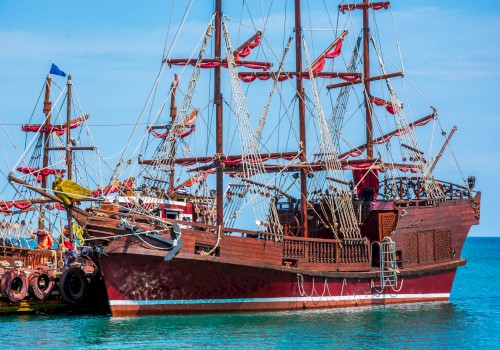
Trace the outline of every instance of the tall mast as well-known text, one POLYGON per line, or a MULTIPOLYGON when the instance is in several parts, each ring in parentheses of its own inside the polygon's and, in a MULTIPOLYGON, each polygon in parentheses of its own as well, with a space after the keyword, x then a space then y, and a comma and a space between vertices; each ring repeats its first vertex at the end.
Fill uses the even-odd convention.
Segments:
MULTIPOLYGON (((66 168, 67 175, 67 179, 72 180, 72 163, 73 165, 72 155, 70 127, 71 123, 71 118, 72 88, 72 80, 71 75, 68 75, 67 88, 67 109, 66 132, 66 160, 67 170, 66 168)), ((70 242, 74 242, 74 238, 72 226, 72 210, 70 206, 67 210, 68 233, 70 242)))
POLYGON ((67 81, 67 109, 66 132, 66 151, 67 179, 72 180, 72 167, 73 159, 72 161, 71 140, 70 128, 71 122, 71 106, 72 90, 71 92, 72 84, 72 79, 70 74, 67 81))
POLYGON ((365 102, 366 124, 366 134, 367 156, 369 158, 373 158, 372 126, 372 111, 370 97, 370 68, 369 45, 369 37, 370 33, 369 22, 369 0, 363 0, 363 35, 364 57, 364 74, 365 102))
MULTIPOLYGON (((300 0, 295 0, 295 35, 296 57, 296 89, 299 106, 299 122, 301 162, 306 162, 306 134, 305 111, 305 104, 304 100, 305 94, 303 87, 302 78, 300 73, 302 72, 302 47, 301 42, 302 38, 301 29, 301 5, 300 0)), ((300 209, 301 217, 302 231, 303 237, 308 237, 307 205, 307 170, 302 168, 300 172, 301 184, 300 209)))
MULTIPOLYGON (((43 111, 46 116, 44 125, 48 126, 51 122, 51 115, 52 105, 50 101, 51 81, 51 76, 49 73, 46 77, 45 94, 44 98, 43 111)), ((49 150, 48 150, 50 138, 48 133, 44 133, 43 136, 44 140, 43 142, 44 146, 43 151, 42 168, 45 169, 48 167, 48 160, 49 150)), ((40 207, 39 230, 44 230, 44 216, 45 208, 43 203, 40 207)), ((47 177, 43 175, 41 185, 44 190, 48 189, 47 188, 47 177)))
MULTIPOLYGON (((216 107, 216 155, 223 155, 223 114, 222 105, 221 82, 221 70, 220 66, 216 66, 214 73, 214 103, 216 107)), ((222 227, 224 223, 223 220, 223 163, 220 163, 217 168, 216 173, 216 203, 217 215, 216 219, 219 226, 222 227)), ((222 0, 215 0, 215 45, 214 49, 215 53, 215 59, 221 59, 221 36, 222 0)))
MULTIPOLYGON (((171 85, 171 99, 170 110, 171 126, 175 125, 177 115, 176 100, 176 92, 178 84, 176 75, 175 78, 171 85)), ((175 165, 173 161, 170 170, 170 177, 168 193, 171 198, 174 194, 175 168, 175 165)), ((176 138, 174 136, 172 143, 172 155, 175 159, 175 143, 176 138)))

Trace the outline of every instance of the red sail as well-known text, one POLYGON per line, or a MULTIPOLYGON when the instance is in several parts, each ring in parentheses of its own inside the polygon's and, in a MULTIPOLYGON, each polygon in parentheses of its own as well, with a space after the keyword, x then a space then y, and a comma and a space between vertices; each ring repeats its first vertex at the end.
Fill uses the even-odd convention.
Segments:
POLYGON ((366 9, 370 8, 374 10, 387 9, 389 8, 390 2, 386 1, 388 2, 380 2, 364 4, 345 4, 339 5, 339 9, 344 15, 345 11, 350 11, 358 9, 366 9))
MULTIPOLYGON (((65 134, 67 128, 67 124, 58 125, 42 124, 26 124, 21 127, 21 131, 32 132, 38 132, 46 134, 50 133, 55 132, 59 135, 65 134)), ((69 129, 73 129, 81 125, 85 119, 86 119, 90 116, 87 114, 85 114, 80 117, 72 120, 69 125, 69 129)))
POLYGON ((97 197, 101 195, 106 195, 117 192, 118 191, 122 189, 127 188, 131 189, 134 187, 133 180, 134 179, 127 179, 121 182, 116 182, 113 184, 105 187, 101 189, 94 190, 92 193, 92 196, 97 197))
MULTIPOLYGON (((298 74, 294 72, 276 72, 239 72, 238 76, 242 81, 247 83, 252 82, 256 79, 263 80, 267 80, 271 78, 280 82, 290 79, 298 74)), ((323 72, 313 72, 313 76, 317 78, 322 78, 326 79, 339 78, 346 81, 355 81, 359 78, 357 74, 339 75, 346 73, 323 72)), ((300 77, 304 79, 309 79, 310 77, 309 72, 301 72, 300 77)))
MULTIPOLYGON (((243 66, 252 69, 258 69, 267 70, 273 65, 267 62, 247 61, 235 60, 236 66, 243 66)), ((215 59, 202 59, 200 66, 202 68, 213 68, 221 66, 227 69, 227 60, 215 59)), ((197 59, 167 59, 166 61, 170 67, 173 65, 181 66, 192 65, 190 66, 196 66, 197 59)))
POLYGON ((341 160, 345 160, 349 158, 350 157, 357 157, 363 154, 364 150, 366 147, 367 146, 362 146, 358 148, 347 152, 339 156, 340 161, 341 160))
MULTIPOLYGON (((65 124, 63 125, 53 125, 33 124, 26 124, 22 126, 22 131, 29 132, 50 133, 55 132, 59 135, 65 134, 67 129, 65 124)), ((86 118, 85 116, 77 119, 72 122, 69 127, 73 129, 79 126, 86 118)))
POLYGON ((0 205, 0 212, 5 212, 10 211, 10 208, 14 207, 18 209, 23 210, 28 208, 31 207, 32 204, 29 202, 20 202, 12 201, 10 202, 1 202, 0 205))
POLYGON ((240 72, 239 71, 238 76, 243 82, 248 82, 246 83, 252 82, 256 79, 263 80, 267 80, 271 78, 272 78, 279 81, 283 81, 288 79, 288 77, 285 72, 281 72, 278 76, 278 73, 274 72, 265 72, 268 74, 261 75, 257 75, 252 72, 240 72))
MULTIPOLYGON (((437 118, 437 114, 433 113, 416 121, 411 123, 406 127, 400 130, 395 130, 391 132, 377 138, 372 141, 373 144, 381 144, 385 143, 390 140, 394 136, 400 136, 410 131, 417 126, 423 126, 430 122, 431 120, 435 120, 437 118)), ((350 157, 356 157, 360 155, 366 149, 366 144, 364 144, 339 155, 340 160, 345 160, 350 157)))
POLYGON ((24 173, 25 174, 32 174, 36 176, 37 178, 37 182, 42 182, 43 178, 49 175, 65 176, 64 175, 65 170, 61 169, 42 169, 26 167, 18 167, 17 170, 24 173))
POLYGON ((323 69, 326 63, 326 59, 327 58, 323 57, 312 67, 312 71, 315 73, 321 72, 323 69))
POLYGON ((339 56, 340 55, 343 43, 343 37, 337 44, 334 48, 333 50, 326 54, 325 58, 335 58, 339 56))
MULTIPOLYGON (((289 161, 294 159, 298 156, 294 155, 291 155, 293 156, 266 156, 262 157, 259 159, 253 159, 249 158, 245 160, 249 163, 264 162, 266 162, 272 159, 282 159, 289 160, 289 161)), ((241 158, 235 158, 233 159, 229 159, 221 160, 221 162, 227 165, 239 165, 243 163, 243 159, 241 158)))
POLYGON ((377 105, 378 106, 384 106, 389 113, 393 114, 401 108, 403 107, 401 106, 395 106, 392 102, 384 100, 374 96, 371 96, 371 101, 377 105))
MULTIPOLYGON (((195 127, 193 126, 192 128, 182 133, 172 133, 172 135, 173 135, 180 138, 184 138, 191 134, 191 133, 195 131, 195 127)), ((170 133, 168 132, 160 134, 155 132, 154 130, 150 130, 150 133, 154 136, 158 138, 166 138, 170 133)))
MULTIPOLYGON (((204 164, 212 162, 218 162, 223 163, 227 165, 240 165, 243 161, 243 155, 231 155, 233 156, 210 157, 206 157, 183 159, 176 159, 175 163, 182 166, 189 166, 193 165, 197 163, 202 163, 204 164)), ((260 154, 260 161, 265 162, 272 159, 283 159, 291 161, 297 158, 300 153, 292 152, 286 152, 284 153, 266 153, 260 154)), ((255 162, 258 160, 247 159, 248 162, 255 162)))
POLYGON ((235 60, 237 60, 241 57, 246 57, 251 53, 251 49, 252 49, 259 45, 261 41, 259 36, 257 36, 256 39, 251 42, 242 49, 237 52, 234 57, 235 57, 235 60))
POLYGON ((341 37, 340 39, 333 49, 322 57, 321 57, 317 63, 315 63, 312 69, 313 72, 317 73, 322 71, 324 67, 326 62, 326 58, 335 58, 339 56, 341 52, 344 37, 341 37))
POLYGON ((175 187, 175 190, 178 190, 184 187, 191 187, 193 184, 205 181, 208 177, 211 174, 215 173, 215 169, 211 169, 204 171, 197 174, 192 177, 191 178, 175 187))
POLYGON ((182 131, 172 133, 168 131, 164 133, 160 134, 151 129, 150 128, 150 133, 154 136, 158 138, 165 138, 169 135, 172 134, 172 135, 177 137, 184 138, 191 134, 191 133, 195 131, 195 126, 194 124, 196 120, 199 109, 195 109, 181 124, 181 125, 184 129, 188 128, 190 129, 182 131))

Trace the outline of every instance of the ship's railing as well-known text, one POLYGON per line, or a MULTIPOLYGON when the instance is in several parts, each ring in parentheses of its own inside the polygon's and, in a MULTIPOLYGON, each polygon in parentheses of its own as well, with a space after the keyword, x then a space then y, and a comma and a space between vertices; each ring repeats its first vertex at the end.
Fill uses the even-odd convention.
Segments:
MULTIPOLYGON (((423 179, 419 177, 399 177, 401 178, 387 179, 380 183, 379 192, 379 196, 390 199, 398 197, 407 200, 426 200, 427 198, 425 193, 423 179), (395 191, 397 191, 397 196, 395 192, 395 191)), ((438 199, 444 200, 461 199, 470 198, 475 195, 475 191, 471 190, 465 186, 443 181, 436 181, 436 185, 440 187, 443 197, 438 199)))
POLYGON ((368 263, 370 260, 370 244, 367 238, 363 239, 354 239, 344 240, 342 248, 339 253, 339 263, 344 264, 357 264, 368 263))
MULTIPOLYGON (((188 226, 186 221, 171 219, 163 219, 166 225, 170 226, 174 224, 185 224, 189 234, 183 238, 191 237, 183 242, 185 248, 191 244, 194 254, 201 250, 208 252, 215 252, 216 256, 236 258, 241 256, 256 262, 272 264, 282 263, 286 266, 292 266, 300 268, 326 268, 333 271, 368 271, 371 267, 370 263, 369 242, 367 238, 357 239, 325 239, 288 236, 266 232, 237 229, 225 227, 221 228, 199 222, 191 222, 188 226), (249 241, 234 241, 235 237, 241 237, 249 241)), ((108 212, 118 217, 127 216, 134 220, 138 215, 108 212)))
POLYGON ((347 239, 341 240, 333 239, 329 240, 321 239, 297 237, 283 237, 283 259, 303 259, 311 263, 330 263, 349 264, 353 263, 357 264, 369 262, 369 244, 367 239, 347 239))
POLYGON ((62 267, 63 261, 63 254, 62 250, 52 249, 44 250, 6 246, 0 245, 0 262, 3 261, 8 262, 9 267, 14 269, 16 260, 22 262, 22 267, 34 269, 40 266, 47 266, 54 271, 58 267, 62 267))
MULTIPOLYGON (((282 259, 300 261, 310 263, 330 264, 343 265, 370 266, 370 245, 368 239, 326 239, 286 236, 270 233, 229 228, 225 227, 222 231, 223 235, 239 236, 243 237, 269 241, 282 245, 282 259)), ((214 234, 218 227, 199 223, 194 223, 193 227, 199 226, 205 229, 205 234, 210 233, 214 234)), ((171 222, 180 222, 177 220, 167 220, 171 222)))
MULTIPOLYGON (((223 235, 228 235, 259 239, 275 242, 277 244, 282 244, 282 258, 292 260, 303 261, 309 263, 316 263, 346 265, 354 264, 355 265, 369 265, 370 261, 370 246, 369 242, 366 238, 358 239, 326 239, 286 236, 270 233, 246 230, 236 229, 226 227, 222 231, 223 235)), ((215 233, 217 227, 199 223, 195 223, 193 227, 200 226, 200 228, 204 228, 206 233, 215 233)), ((180 222, 177 220, 168 220, 166 221, 175 222, 180 222)))

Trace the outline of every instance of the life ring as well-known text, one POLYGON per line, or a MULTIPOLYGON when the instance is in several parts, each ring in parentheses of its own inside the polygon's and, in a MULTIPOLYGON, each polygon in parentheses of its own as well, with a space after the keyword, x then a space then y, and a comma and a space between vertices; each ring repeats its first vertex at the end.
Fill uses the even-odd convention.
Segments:
POLYGON ((80 268, 72 267, 63 272, 59 280, 59 288, 60 294, 63 300, 69 303, 77 303, 83 298, 86 288, 86 281, 84 272, 80 268))
POLYGON ((54 288, 55 283, 54 274, 48 267, 45 266, 37 268, 30 276, 29 279, 29 289, 31 293, 41 300, 47 299, 51 294, 54 288))
POLYGON ((25 272, 21 270, 12 270, 5 273, 0 281, 0 289, 3 296, 7 298, 12 302, 18 302, 22 300, 26 297, 28 290, 29 283, 28 282, 28 278, 25 272))

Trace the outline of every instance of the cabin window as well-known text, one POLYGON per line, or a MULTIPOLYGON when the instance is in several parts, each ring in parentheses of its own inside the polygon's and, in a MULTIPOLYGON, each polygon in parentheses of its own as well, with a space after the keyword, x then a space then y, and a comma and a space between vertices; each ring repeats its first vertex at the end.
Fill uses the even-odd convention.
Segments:
POLYGON ((176 220, 178 217, 178 213, 176 212, 170 211, 166 211, 165 213, 165 217, 168 219, 172 219, 176 220))

